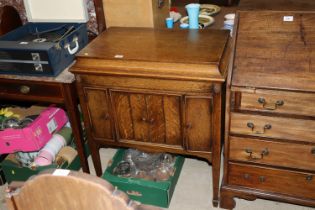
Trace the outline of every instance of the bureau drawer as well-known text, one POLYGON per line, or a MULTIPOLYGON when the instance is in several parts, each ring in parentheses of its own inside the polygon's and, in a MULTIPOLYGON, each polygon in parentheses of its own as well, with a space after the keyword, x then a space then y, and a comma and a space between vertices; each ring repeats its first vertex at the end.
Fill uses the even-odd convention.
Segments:
POLYGON ((48 83, 34 82, 36 81, 31 82, 16 80, 12 81, 10 80, 1 80, 0 87, 0 95, 8 96, 13 95, 19 97, 25 98, 30 97, 50 97, 57 98, 62 97, 62 93, 61 86, 55 83, 48 83))
POLYGON ((256 90, 253 92, 235 92, 236 96, 240 97, 237 105, 236 103, 236 108, 243 110, 260 111, 276 113, 283 113, 300 115, 311 116, 315 116, 315 107, 312 105, 315 104, 315 94, 279 91, 265 90, 256 90))
POLYGON ((234 137, 232 136, 228 139, 230 140, 229 157, 230 160, 240 161, 244 161, 260 163, 269 165, 287 167, 295 168, 307 170, 315 170, 315 145, 308 145, 298 144, 283 142, 277 142, 261 140, 249 138, 234 137))
POLYGON ((272 168, 262 167, 244 164, 229 163, 229 169, 228 184, 235 185, 265 191, 283 194, 304 198, 315 199, 315 174, 276 169, 272 168))
POLYGON ((237 113, 231 112, 231 117, 230 134, 240 134, 253 136, 266 137, 280 139, 286 139, 290 140, 303 141, 315 143, 315 121, 311 120, 298 119, 279 117, 264 116, 247 114, 237 113))

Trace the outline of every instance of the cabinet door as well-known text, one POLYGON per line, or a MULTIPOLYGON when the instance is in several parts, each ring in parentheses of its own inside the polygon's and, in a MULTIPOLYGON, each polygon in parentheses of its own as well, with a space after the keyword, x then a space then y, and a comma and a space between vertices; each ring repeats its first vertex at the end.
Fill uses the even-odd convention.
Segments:
POLYGON ((113 141, 113 135, 111 121, 110 111, 109 107, 107 90, 101 89, 84 88, 84 92, 87 106, 89 114, 89 119, 92 132, 92 133, 96 139, 105 139, 107 140, 112 139, 113 141))
POLYGON ((182 145, 182 143, 180 109, 180 96, 166 95, 151 93, 147 94, 141 93, 136 93, 117 91, 111 91, 111 97, 114 109, 116 126, 119 140, 126 140, 146 142, 173 145, 182 145))
POLYGON ((185 99, 185 126, 186 130, 185 135, 187 147, 188 151, 200 151, 209 152, 211 151, 212 141, 213 126, 212 119, 212 113, 213 101, 212 97, 204 96, 206 97, 190 96, 186 96, 185 99))

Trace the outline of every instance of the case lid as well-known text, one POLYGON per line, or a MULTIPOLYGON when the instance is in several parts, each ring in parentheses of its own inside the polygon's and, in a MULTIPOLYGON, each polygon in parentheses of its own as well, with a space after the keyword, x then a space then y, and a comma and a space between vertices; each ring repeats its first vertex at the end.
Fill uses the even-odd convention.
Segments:
POLYGON ((66 23, 73 22, 77 22, 84 23, 88 21, 88 15, 87 8, 86 4, 84 0, 24 0, 24 3, 29 23, 30 22, 62 22, 66 23))
POLYGON ((107 74, 107 73, 124 74, 153 77, 196 79, 201 80, 212 81, 216 80, 221 81, 225 81, 226 68, 228 53, 226 54, 229 37, 229 31, 221 30, 176 30, 141 28, 109 28, 95 39, 77 55, 77 61, 72 71, 75 72, 83 72, 107 74))

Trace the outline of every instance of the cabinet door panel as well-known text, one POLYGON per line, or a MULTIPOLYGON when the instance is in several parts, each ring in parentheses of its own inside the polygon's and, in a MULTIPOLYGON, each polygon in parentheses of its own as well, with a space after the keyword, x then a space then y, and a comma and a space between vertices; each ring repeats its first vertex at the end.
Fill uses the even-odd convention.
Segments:
POLYGON ((100 89, 93 89, 85 88, 85 93, 87 101, 87 105, 88 109, 91 127, 96 138, 111 139, 113 139, 111 123, 108 99, 106 90, 100 89))
POLYGON ((180 119, 181 114, 180 109, 181 111, 181 107, 180 105, 181 101, 179 96, 164 96, 163 99, 164 112, 165 122, 165 134, 166 136, 165 143, 171 145, 182 145, 181 118, 180 119))
POLYGON ((147 142, 149 141, 149 129, 147 124, 148 118, 147 113, 145 96, 142 94, 131 94, 129 95, 130 99, 131 113, 133 122, 134 130, 134 139, 137 140, 147 142))
POLYGON ((113 108, 115 111, 117 121, 116 124, 118 131, 119 135, 118 139, 134 139, 133 124, 131 114, 131 109, 129 101, 129 95, 127 94, 113 92, 115 93, 111 93, 113 101, 113 108))
POLYGON ((185 102, 185 106, 186 128, 186 137, 187 149, 193 151, 211 151, 212 129, 212 101, 213 101, 211 97, 204 97, 200 98, 194 97, 186 97, 185 102))
POLYGON ((146 95, 146 100, 148 115, 148 122, 151 142, 156 143, 165 143, 165 125, 164 112, 163 101, 163 97, 159 95, 146 95))

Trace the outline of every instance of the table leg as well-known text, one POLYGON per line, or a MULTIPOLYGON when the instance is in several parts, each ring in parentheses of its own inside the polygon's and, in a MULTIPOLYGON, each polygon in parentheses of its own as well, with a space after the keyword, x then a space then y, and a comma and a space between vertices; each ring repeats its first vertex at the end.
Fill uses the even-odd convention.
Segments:
POLYGON ((82 168, 84 172, 89 173, 90 173, 87 158, 87 156, 84 149, 84 144, 83 133, 81 125, 80 114, 78 108, 78 102, 77 104, 78 98, 75 87, 74 83, 69 84, 64 82, 63 87, 64 94, 65 100, 65 107, 67 110, 72 129, 77 149, 79 155, 82 168))

